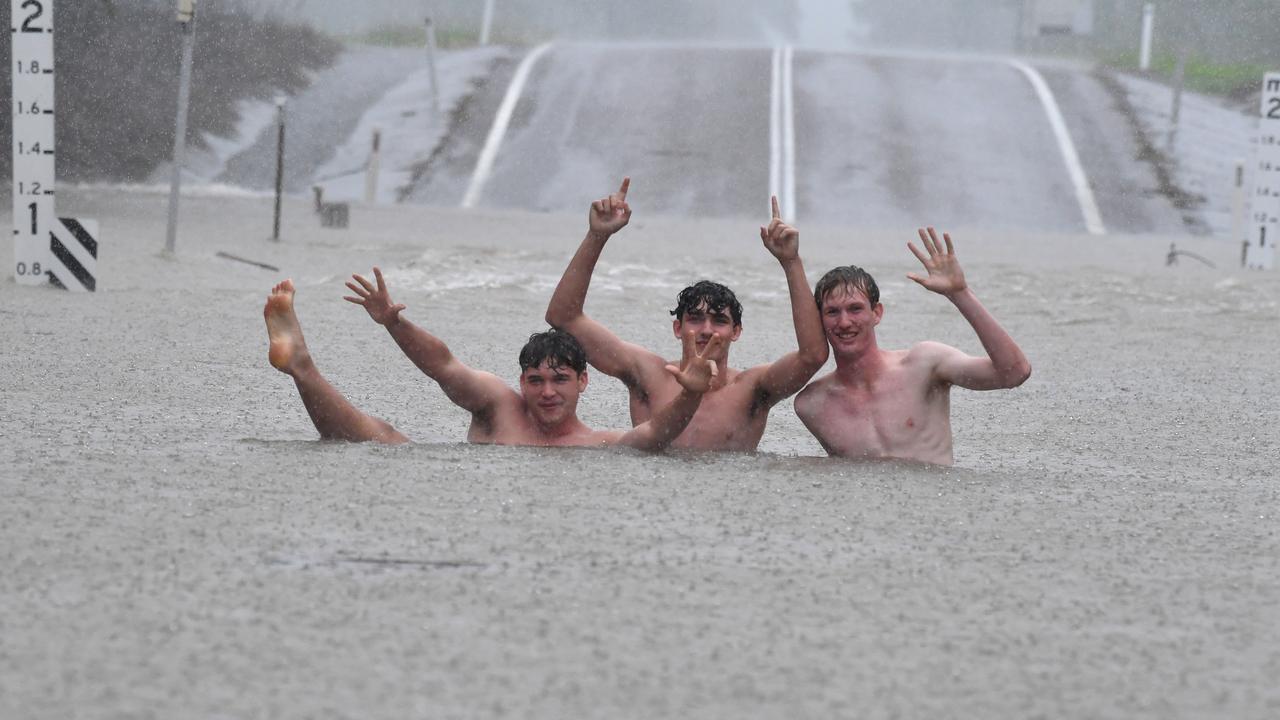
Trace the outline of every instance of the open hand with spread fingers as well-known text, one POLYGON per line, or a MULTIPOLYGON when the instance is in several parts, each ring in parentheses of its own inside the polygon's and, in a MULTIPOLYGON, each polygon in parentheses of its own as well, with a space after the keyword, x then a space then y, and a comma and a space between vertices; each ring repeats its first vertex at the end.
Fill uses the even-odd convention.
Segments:
POLYGON ((373 269, 376 281, 376 285, 359 274, 352 274, 353 281, 346 282, 346 286, 354 292, 356 296, 344 296, 345 300, 362 306, 374 321, 388 327, 396 323, 399 319, 399 313, 407 307, 402 304, 392 304, 381 270, 376 265, 373 269))
POLYGON ((963 291, 967 286, 963 271, 956 257, 952 240, 948 233, 943 233, 941 242, 934 228, 918 229, 920 238, 927 251, 927 255, 916 247, 914 243, 908 242, 908 247, 924 266, 927 271, 927 278, 914 273, 908 273, 907 278, 931 291, 947 296, 963 291))
POLYGON ((701 394, 708 391, 718 374, 717 362, 707 359, 718 353, 724 341, 722 336, 718 334, 713 335, 700 352, 696 350, 696 331, 690 330, 683 334, 682 339, 685 348, 683 367, 666 364, 665 369, 672 374, 682 387, 690 393, 701 394))
POLYGON ((606 238, 617 232, 627 225, 631 216, 631 210, 625 199, 629 190, 630 178, 625 176, 618 191, 606 197, 593 202, 589 214, 589 228, 592 233, 606 238))
POLYGON ((799 234, 798 230, 782 221, 780 213, 779 202, 777 196, 772 196, 772 216, 769 226, 760 226, 760 236, 767 250, 780 261, 784 262, 798 257, 798 248, 799 234))

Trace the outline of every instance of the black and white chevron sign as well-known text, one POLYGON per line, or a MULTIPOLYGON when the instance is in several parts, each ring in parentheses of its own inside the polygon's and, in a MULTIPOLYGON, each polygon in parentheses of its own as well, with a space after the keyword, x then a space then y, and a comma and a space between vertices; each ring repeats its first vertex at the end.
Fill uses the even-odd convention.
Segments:
POLYGON ((46 272, 51 284, 72 291, 96 291, 98 250, 98 227, 96 221, 71 218, 59 218, 50 234, 50 250, 46 272))

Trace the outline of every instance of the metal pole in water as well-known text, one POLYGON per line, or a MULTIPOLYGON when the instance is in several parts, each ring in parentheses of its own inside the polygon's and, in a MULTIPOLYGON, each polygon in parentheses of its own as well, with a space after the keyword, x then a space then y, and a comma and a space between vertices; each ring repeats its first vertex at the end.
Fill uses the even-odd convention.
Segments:
POLYGON ((430 77, 433 113, 439 115, 439 101, 438 78, 435 60, 436 40, 436 34, 435 25, 429 16, 426 20, 426 48, 430 77))
POLYGON ((166 243, 165 251, 172 254, 175 250, 182 167, 185 161, 185 138, 187 130, 188 108, 190 99, 191 69, 193 60, 194 34, 196 19, 196 0, 178 0, 177 19, 183 34, 183 45, 179 84, 179 93, 173 155, 173 168, 170 193, 166 243))
POLYGON ((381 134, 380 130, 373 130, 372 149, 366 173, 365 200, 367 204, 375 204, 377 197, 377 187, 380 162, 380 144, 381 134))
POLYGON ((1180 112, 1185 84, 1185 72, 1188 53, 1188 48, 1184 45, 1179 51, 1175 69, 1173 94, 1171 102, 1170 121, 1167 144, 1168 152, 1173 153, 1176 149, 1177 138, 1180 122, 1180 112))
POLYGON ((1140 70, 1145 72, 1150 70, 1151 60, 1154 18, 1155 9, 1153 3, 1146 3, 1143 7, 1143 13, 1139 64, 1140 70))
POLYGON ((490 41, 490 34, 494 11, 495 0, 485 0, 479 40, 479 45, 488 45, 490 41))
POLYGON ((276 99, 278 132, 274 214, 272 239, 278 242, 280 238, 280 232, 282 203, 284 164, 285 140, 286 127, 285 118, 286 99, 282 96, 276 99))
MULTIPOLYGON (((1235 164, 1235 183, 1232 195, 1231 208, 1232 221, 1231 226, 1231 240, 1236 241, 1243 241, 1245 248, 1248 244, 1247 233, 1245 229, 1244 207, 1245 203, 1244 176, 1244 161, 1238 159, 1235 164)), ((1244 262, 1242 257, 1242 267, 1244 262)))

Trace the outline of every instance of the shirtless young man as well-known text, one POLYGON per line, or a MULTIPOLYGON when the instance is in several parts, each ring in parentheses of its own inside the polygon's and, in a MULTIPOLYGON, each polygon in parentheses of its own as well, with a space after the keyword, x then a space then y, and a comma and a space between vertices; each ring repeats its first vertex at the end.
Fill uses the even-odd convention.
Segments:
MULTIPOLYGON (((776 197, 770 226, 759 228, 764 247, 781 263, 789 288, 798 349, 771 363, 744 370, 733 370, 728 363, 729 346, 741 335, 741 307, 730 289, 705 280, 680 292, 672 326, 676 339, 692 331, 697 338, 694 346, 684 345, 682 364, 699 351, 721 368, 688 428, 672 443, 673 447, 713 450, 755 451, 764 431, 770 408, 801 389, 826 361, 828 353, 820 319, 812 300, 798 251, 799 231, 781 221, 776 197)), ((589 215, 589 230, 552 296, 546 315, 547 322, 580 338, 595 369, 621 380, 629 390, 632 422, 638 425, 653 418, 654 412, 680 393, 679 383, 663 369, 669 362, 653 352, 623 341, 583 311, 593 270, 608 239, 627 224, 632 214, 626 199, 630 179, 624 179, 618 192, 593 203, 589 215)))
MULTIPOLYGON (((406 306, 392 303, 380 270, 374 267, 376 286, 357 274, 348 285, 357 295, 345 299, 362 306, 377 323, 384 325, 409 358, 429 376, 436 380, 450 399, 473 415, 467 437, 471 443, 546 446, 593 446, 622 445, 644 450, 661 450, 686 427, 716 375, 716 363, 708 358, 720 345, 708 345, 705 352, 685 353, 689 361, 681 368, 671 366, 663 369, 680 388, 650 421, 629 431, 601 431, 589 429, 575 414, 579 396, 587 388, 586 358, 581 346, 570 334, 554 330, 533 335, 520 353, 520 393, 515 392, 494 375, 473 369, 456 360, 444 343, 399 315, 406 306)), ((293 377, 304 404, 322 438, 400 444, 408 439, 386 422, 358 410, 323 377, 310 357, 293 306, 295 288, 289 279, 275 286, 264 307, 270 342, 269 359, 272 366, 293 377)), ((694 339, 691 333, 684 340, 692 348, 694 339)))
POLYGON ((941 242, 933 228, 918 231, 927 255, 910 242, 908 246, 927 270, 927 278, 913 273, 906 277, 950 300, 974 329, 988 356, 974 357, 941 343, 924 341, 906 350, 882 350, 877 346, 875 330, 885 312, 874 279, 861 268, 850 266, 834 268, 819 281, 814 295, 836 362, 836 370, 807 386, 795 399, 796 413, 830 455, 865 458, 894 458, 944 465, 953 464, 953 448, 948 395, 953 385, 977 391, 1018 387, 1030 376, 1031 366, 1019 347, 979 301, 966 282, 949 235, 943 234, 941 242))

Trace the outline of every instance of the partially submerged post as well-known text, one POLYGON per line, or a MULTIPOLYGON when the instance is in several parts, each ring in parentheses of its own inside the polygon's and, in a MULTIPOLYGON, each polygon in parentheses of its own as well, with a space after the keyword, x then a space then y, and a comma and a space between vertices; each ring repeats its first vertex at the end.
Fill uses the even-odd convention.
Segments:
POLYGON ((1142 27, 1140 40, 1139 67, 1141 71, 1145 72, 1150 70, 1151 61, 1154 17, 1155 8, 1153 3, 1147 2, 1143 7, 1142 27))
POLYGON ((493 17, 495 0, 485 0, 483 11, 479 41, 479 45, 488 45, 490 41, 490 33, 493 17))
POLYGON ((1280 224, 1280 71, 1264 75, 1258 132, 1249 242, 1245 257, 1245 265, 1251 269, 1272 269, 1274 265, 1275 245, 1280 224))
POLYGON ((376 129, 373 132, 371 152, 366 172, 365 203, 374 204, 377 199, 377 189, 380 160, 380 145, 381 131, 376 129))
POLYGON ((1176 149, 1177 140, 1180 123, 1180 113, 1185 83, 1185 73, 1189 49, 1184 45, 1179 50, 1173 81, 1173 91, 1170 114, 1170 125, 1167 138, 1167 148, 1171 156, 1176 149))
POLYGON ((196 17, 196 0, 177 0, 177 18, 183 37, 183 44, 179 83, 179 93, 175 132, 171 186, 165 252, 174 253, 176 242, 178 210, 182 168, 185 162, 185 139, 187 128, 196 17))
POLYGON ((277 136, 277 153, 273 231, 272 237, 273 241, 279 241, 281 220, 283 185, 285 140, 285 116, 286 100, 283 96, 276 99, 278 132, 277 136))

